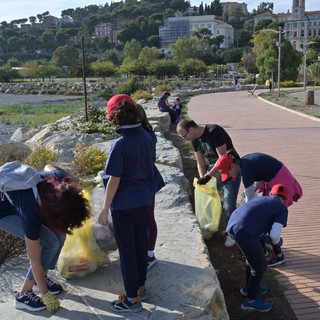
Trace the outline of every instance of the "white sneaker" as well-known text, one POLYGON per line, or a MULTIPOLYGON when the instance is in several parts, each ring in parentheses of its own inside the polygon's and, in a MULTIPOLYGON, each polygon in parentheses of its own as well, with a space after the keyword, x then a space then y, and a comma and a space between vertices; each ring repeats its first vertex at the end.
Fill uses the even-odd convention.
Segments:
POLYGON ((236 243, 237 242, 228 235, 226 237, 225 244, 224 242, 225 247, 231 247, 235 245, 236 243))

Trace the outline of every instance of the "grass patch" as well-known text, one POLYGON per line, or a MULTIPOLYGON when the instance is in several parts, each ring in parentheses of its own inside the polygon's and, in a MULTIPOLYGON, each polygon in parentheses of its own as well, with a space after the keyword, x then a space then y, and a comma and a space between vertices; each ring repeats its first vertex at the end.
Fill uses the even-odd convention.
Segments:
POLYGON ((83 103, 79 103, 49 104, 18 104, 14 105, 2 106, 0 110, 0 123, 7 124, 20 124, 39 125, 43 125, 55 122, 63 117, 70 115, 83 108, 83 103))

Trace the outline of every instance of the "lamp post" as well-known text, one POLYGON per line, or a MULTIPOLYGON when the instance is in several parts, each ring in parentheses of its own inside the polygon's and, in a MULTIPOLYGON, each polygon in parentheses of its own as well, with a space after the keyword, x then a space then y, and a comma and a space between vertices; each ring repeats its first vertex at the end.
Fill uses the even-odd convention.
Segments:
POLYGON ((280 78, 281 66, 281 33, 282 31, 280 26, 279 28, 279 32, 278 49, 278 98, 280 95, 280 84, 281 76, 280 78))

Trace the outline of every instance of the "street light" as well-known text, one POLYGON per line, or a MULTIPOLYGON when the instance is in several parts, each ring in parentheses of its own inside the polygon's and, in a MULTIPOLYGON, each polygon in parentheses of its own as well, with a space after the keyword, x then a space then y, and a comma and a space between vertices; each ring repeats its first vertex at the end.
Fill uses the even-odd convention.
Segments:
POLYGON ((278 47, 278 98, 280 95, 280 83, 281 77, 280 79, 281 63, 281 33, 282 31, 280 26, 279 28, 279 32, 278 30, 279 34, 278 47))

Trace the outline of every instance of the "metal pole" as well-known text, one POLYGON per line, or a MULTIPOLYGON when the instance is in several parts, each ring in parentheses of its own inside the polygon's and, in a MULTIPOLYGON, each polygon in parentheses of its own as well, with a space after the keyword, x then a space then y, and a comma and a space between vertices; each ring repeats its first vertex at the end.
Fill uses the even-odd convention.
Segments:
POLYGON ((305 52, 304 59, 304 78, 303 85, 304 83, 303 87, 305 91, 306 89, 306 65, 307 61, 306 54, 306 47, 304 51, 305 52))
POLYGON ((280 78, 281 62, 281 33, 282 31, 280 26, 279 28, 279 32, 278 49, 278 98, 280 95, 280 84, 281 76, 280 78))
POLYGON ((88 121, 88 116, 87 99, 87 92, 86 83, 85 66, 85 61, 84 44, 84 38, 82 35, 81 39, 82 55, 82 67, 83 75, 84 93, 85 111, 85 117, 87 123, 88 121))

